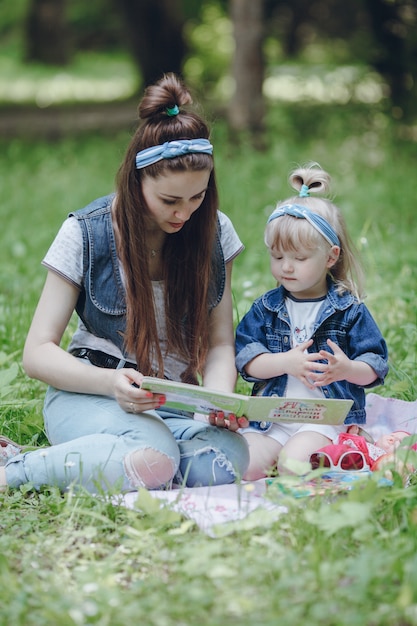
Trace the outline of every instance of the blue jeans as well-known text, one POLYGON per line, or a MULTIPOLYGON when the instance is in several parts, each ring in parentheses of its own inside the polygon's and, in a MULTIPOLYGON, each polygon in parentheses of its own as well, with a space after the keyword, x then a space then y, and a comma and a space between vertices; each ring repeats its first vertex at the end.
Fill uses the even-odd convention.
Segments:
POLYGON ((5 465, 8 486, 15 487, 31 482, 37 490, 43 485, 57 486, 63 491, 72 484, 82 485, 91 492, 112 489, 127 491, 138 489, 143 484, 137 472, 131 468, 134 455, 138 450, 151 449, 169 458, 172 475, 161 487, 173 480, 187 486, 204 486, 232 483, 243 475, 249 463, 249 454, 247 444, 241 435, 194 420, 187 414, 169 410, 151 411, 137 415, 126 413, 111 397, 71 393, 49 388, 46 395, 44 409, 45 429, 52 446, 17 455, 5 465))

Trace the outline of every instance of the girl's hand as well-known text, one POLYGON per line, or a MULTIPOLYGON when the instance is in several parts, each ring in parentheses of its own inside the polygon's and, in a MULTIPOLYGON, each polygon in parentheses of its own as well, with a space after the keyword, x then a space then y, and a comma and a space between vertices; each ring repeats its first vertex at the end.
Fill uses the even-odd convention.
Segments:
POLYGON ((328 338, 327 343, 332 350, 333 354, 325 350, 320 350, 320 358, 326 360, 327 363, 318 365, 319 372, 315 372, 312 376, 315 386, 324 386, 340 380, 349 380, 352 362, 335 342, 329 339, 328 338))
POLYGON ((137 414, 146 411, 156 409, 165 403, 165 396, 160 394, 154 394, 146 390, 142 390, 140 386, 143 378, 142 374, 133 369, 125 368, 114 370, 113 377, 113 384, 114 396, 121 408, 129 413, 137 414))
POLYGON ((223 411, 218 411, 209 414, 209 422, 212 426, 216 426, 222 428, 226 428, 232 432, 236 432, 240 428, 244 428, 248 426, 249 422, 246 417, 241 417, 237 418, 234 414, 228 414, 226 417, 223 411))
POLYGON ((285 373, 289 374, 300 380, 305 385, 310 389, 314 389, 314 384, 313 373, 320 367, 319 360, 323 358, 319 353, 310 353, 306 350, 312 345, 313 340, 311 339, 293 348, 284 354, 286 360, 285 373))

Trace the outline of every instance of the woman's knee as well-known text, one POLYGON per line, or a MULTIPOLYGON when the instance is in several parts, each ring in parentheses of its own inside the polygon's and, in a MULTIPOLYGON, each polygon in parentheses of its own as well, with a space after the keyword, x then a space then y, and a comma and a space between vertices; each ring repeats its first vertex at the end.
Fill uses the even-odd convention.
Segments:
POLYGON ((157 489, 169 483, 173 478, 177 470, 177 464, 174 459, 163 453, 152 448, 148 448, 138 449, 128 453, 124 459, 124 466, 128 480, 134 489, 142 487, 149 489, 157 489))
POLYGON ((241 478, 249 465, 249 453, 247 444, 242 435, 214 427, 206 427, 189 440, 183 440, 179 442, 181 454, 180 473, 186 482, 187 486, 201 486, 232 483, 241 478))
POLYGON ((231 472, 241 479, 248 466, 249 462, 249 449, 246 440, 241 434, 224 429, 220 429, 216 427, 208 427, 206 433, 207 443, 212 447, 212 451, 218 464, 226 467, 233 468, 231 472))

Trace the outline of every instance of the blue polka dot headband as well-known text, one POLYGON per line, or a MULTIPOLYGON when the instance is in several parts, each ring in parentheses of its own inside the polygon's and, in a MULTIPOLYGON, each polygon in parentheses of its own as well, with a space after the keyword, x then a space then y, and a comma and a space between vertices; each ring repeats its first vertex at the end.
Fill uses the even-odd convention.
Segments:
POLYGON ((175 140, 166 142, 160 145, 150 147, 141 151, 136 154, 136 169, 141 169, 164 159, 171 159, 188 154, 195 153, 203 153, 212 155, 213 151, 213 147, 209 140, 205 139, 183 139, 181 140, 175 140))
POLYGON ((328 221, 320 215, 311 211, 306 207, 296 204, 288 204, 277 207, 272 213, 268 219, 267 224, 274 220, 285 215, 289 215, 301 219, 305 219, 327 240, 330 245, 336 245, 340 247, 340 241, 338 235, 328 221))

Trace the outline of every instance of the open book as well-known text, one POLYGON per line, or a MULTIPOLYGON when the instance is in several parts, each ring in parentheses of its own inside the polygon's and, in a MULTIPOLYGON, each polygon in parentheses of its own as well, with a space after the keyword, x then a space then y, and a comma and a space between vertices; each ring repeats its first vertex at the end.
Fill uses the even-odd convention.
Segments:
POLYGON ((165 395, 166 399, 165 407, 199 413, 208 414, 214 411, 222 411, 226 414, 234 413, 237 417, 245 416, 252 421, 293 422, 337 425, 342 424, 352 405, 352 400, 336 399, 296 399, 266 396, 249 396, 233 393, 222 392, 204 387, 152 377, 144 377, 140 388, 165 395))

